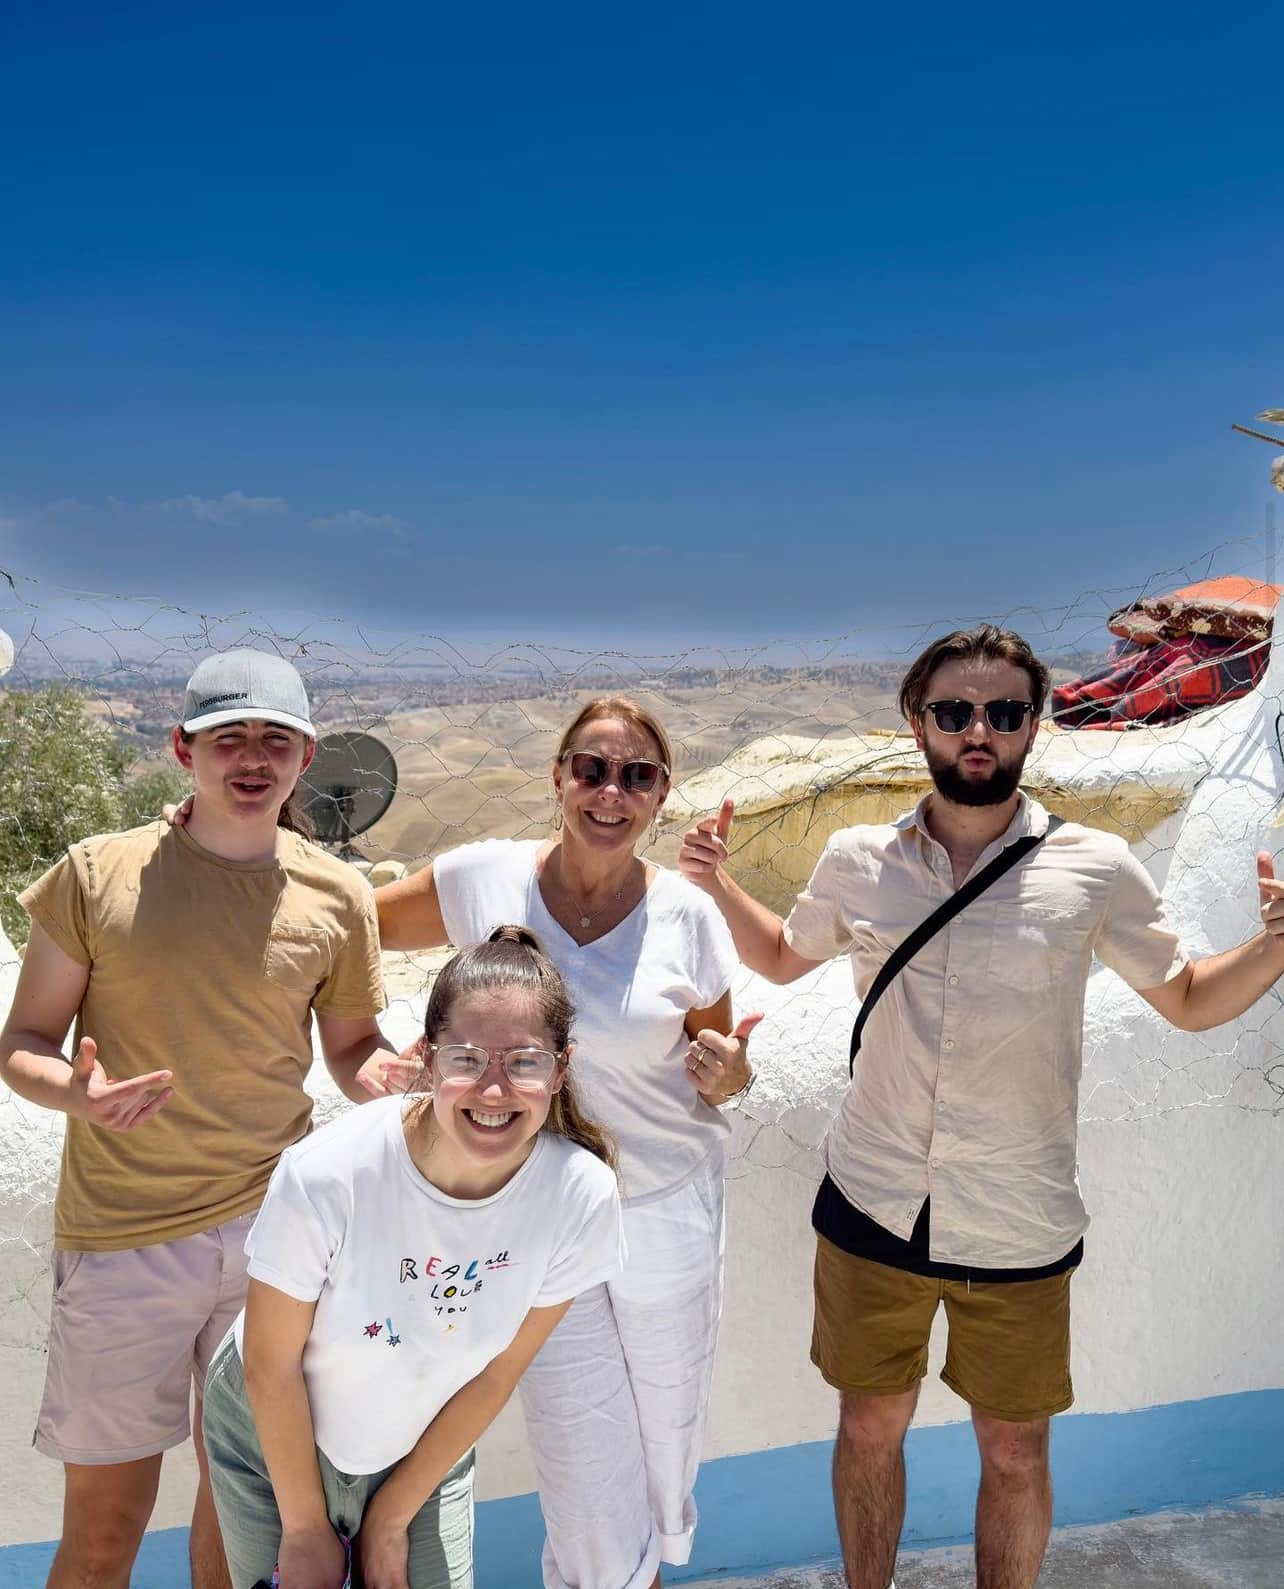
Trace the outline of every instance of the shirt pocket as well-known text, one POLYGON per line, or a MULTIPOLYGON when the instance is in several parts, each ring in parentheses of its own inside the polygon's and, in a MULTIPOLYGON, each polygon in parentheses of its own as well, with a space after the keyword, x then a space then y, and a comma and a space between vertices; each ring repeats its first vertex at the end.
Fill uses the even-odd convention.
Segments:
POLYGON ((312 996, 329 975, 331 962, 329 935, 324 928, 279 924, 274 926, 265 954, 263 972, 265 979, 274 986, 294 992, 312 996))
POLYGON ((991 978, 1004 986, 1022 992, 1045 994, 1053 984, 1064 947, 1057 944, 1056 921, 1043 915, 1029 904, 1014 900, 999 902, 993 908, 988 971, 991 978))

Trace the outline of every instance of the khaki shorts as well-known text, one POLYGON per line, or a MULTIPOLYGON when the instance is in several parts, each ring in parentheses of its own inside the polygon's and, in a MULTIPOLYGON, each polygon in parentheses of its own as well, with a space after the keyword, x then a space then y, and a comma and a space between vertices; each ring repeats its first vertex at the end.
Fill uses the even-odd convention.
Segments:
POLYGON ((199 1234, 139 1248, 108 1252, 57 1251, 53 1259, 54 1282, 46 1382, 33 1443, 41 1453, 70 1464, 109 1464, 154 1456, 188 1438, 193 1387, 200 1395, 212 1355, 244 1303, 247 1282, 244 1241, 255 1214, 249 1213, 199 1234))
POLYGON ((913 1388, 927 1373, 929 1335, 936 1310, 943 1301, 949 1325, 947 1356, 940 1378, 975 1409, 1012 1422, 1037 1421, 1067 1409, 1073 1402, 1070 1368, 1070 1283, 1073 1270, 1040 1280, 981 1283, 930 1278, 853 1256, 818 1235, 815 1269, 815 1307, 811 1357, 827 1382, 841 1391, 871 1394, 901 1393, 913 1388))

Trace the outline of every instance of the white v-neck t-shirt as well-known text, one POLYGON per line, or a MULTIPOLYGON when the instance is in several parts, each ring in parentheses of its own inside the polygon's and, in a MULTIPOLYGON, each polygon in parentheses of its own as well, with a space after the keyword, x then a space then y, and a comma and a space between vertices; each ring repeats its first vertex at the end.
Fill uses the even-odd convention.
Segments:
POLYGON ((612 930, 588 945, 578 945, 549 912, 538 888, 536 863, 541 841, 487 840, 462 846, 435 858, 432 869, 449 942, 460 948, 478 943, 500 924, 526 925, 534 931, 566 981, 575 1009, 572 1069, 585 1112, 611 1131, 618 1142, 622 1188, 626 1202, 652 1198, 682 1186, 730 1133, 730 1120, 696 1093, 684 1068, 688 1042, 683 1025, 690 1010, 710 1008, 729 988, 738 960, 728 927, 714 903, 680 875, 658 868, 640 903, 612 930))
MULTIPOLYGON (((607 1165, 569 1140, 542 1130, 525 1162, 505 1186, 487 1199, 454 1199, 431 1184, 415 1166, 403 1133, 403 1097, 365 1103, 284 1151, 246 1243, 249 1276, 299 1300, 318 1304, 302 1360, 317 1445, 340 1472, 376 1473, 402 1459, 450 1398, 510 1345, 530 1308, 563 1303, 620 1272, 624 1256, 620 1202, 615 1176, 607 1165)), ((238 1351, 243 1341, 244 1313, 234 1325, 238 1351)))

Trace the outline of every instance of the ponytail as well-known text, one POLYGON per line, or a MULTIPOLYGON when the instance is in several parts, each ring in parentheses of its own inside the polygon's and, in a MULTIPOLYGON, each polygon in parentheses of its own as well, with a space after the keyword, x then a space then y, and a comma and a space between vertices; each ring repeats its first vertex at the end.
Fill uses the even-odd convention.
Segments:
POLYGON ((608 1165, 614 1171, 618 1170, 616 1145, 608 1131, 585 1114, 580 1106, 577 1087, 568 1069, 564 1075, 561 1089, 551 1097, 545 1128, 585 1149, 608 1165))

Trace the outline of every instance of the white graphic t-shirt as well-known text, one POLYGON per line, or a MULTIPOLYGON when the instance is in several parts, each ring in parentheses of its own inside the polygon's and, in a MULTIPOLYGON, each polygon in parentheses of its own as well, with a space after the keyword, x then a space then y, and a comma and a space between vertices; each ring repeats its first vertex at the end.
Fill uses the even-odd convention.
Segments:
MULTIPOLYGON (((449 1398, 511 1344, 529 1308, 559 1304, 621 1271, 624 1256, 619 1195, 612 1170, 588 1151, 548 1132, 541 1132, 529 1157, 507 1185, 488 1199, 463 1200, 447 1196, 424 1179, 411 1158, 402 1129, 403 1098, 366 1103, 283 1153, 246 1243, 251 1277, 317 1308, 302 1360, 317 1444, 338 1470, 354 1474, 374 1473, 403 1458, 449 1398)), ((243 1314, 235 1323, 238 1350, 243 1339, 243 1314)))
POLYGON ((465 845, 435 858, 432 866, 444 924, 451 944, 464 949, 484 939, 495 926, 509 922, 531 927, 565 980, 575 1008, 572 1068, 584 1112, 610 1129, 618 1143, 622 1189, 626 1202, 654 1197, 683 1185, 731 1133, 731 1121, 698 1095, 685 1071, 685 1020, 691 1009, 708 1009, 726 992, 739 965, 729 928, 713 902, 681 876, 660 867, 638 906, 614 928, 590 944, 579 946, 546 909, 535 877, 540 841, 488 840, 465 845))

